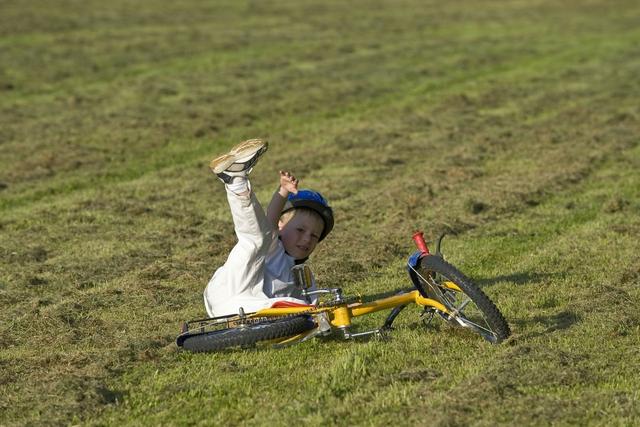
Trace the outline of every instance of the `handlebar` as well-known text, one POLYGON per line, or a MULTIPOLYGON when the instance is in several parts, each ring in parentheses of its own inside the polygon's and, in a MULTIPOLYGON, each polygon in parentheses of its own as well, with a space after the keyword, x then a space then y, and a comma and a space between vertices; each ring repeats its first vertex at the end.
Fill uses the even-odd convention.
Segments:
POLYGON ((424 237, 424 233, 421 231, 417 231, 413 234, 412 238, 414 241, 419 251, 424 255, 425 255, 429 254, 429 250, 425 241, 424 237))

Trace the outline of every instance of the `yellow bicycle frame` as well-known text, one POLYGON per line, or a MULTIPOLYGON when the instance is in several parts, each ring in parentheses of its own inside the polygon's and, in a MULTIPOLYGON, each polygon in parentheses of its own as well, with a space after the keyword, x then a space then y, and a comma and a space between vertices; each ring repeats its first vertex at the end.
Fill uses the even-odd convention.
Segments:
POLYGON ((448 309, 438 301, 433 299, 423 297, 417 290, 413 291, 365 303, 355 303, 339 305, 331 307, 299 307, 271 308, 263 309, 253 314, 251 317, 274 317, 293 314, 312 314, 325 312, 329 314, 329 319, 332 326, 340 328, 345 328, 351 326, 351 318, 373 313, 379 311, 413 303, 422 306, 432 307, 447 314, 448 309))

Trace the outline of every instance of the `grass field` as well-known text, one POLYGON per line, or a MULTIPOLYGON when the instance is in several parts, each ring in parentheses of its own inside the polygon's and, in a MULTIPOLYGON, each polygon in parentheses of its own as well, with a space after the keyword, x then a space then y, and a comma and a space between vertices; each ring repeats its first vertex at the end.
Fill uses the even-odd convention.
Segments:
MULTIPOLYGON (((640 243, 640 2, 623 0, 337 1, 159 1, 0 0, 0 425, 284 425, 294 422, 309 425, 640 425, 640 243), (260 200, 266 202, 277 185, 277 169, 292 169, 305 186, 320 189, 334 206, 337 227, 310 259, 320 285, 342 287, 349 294, 374 295, 408 286, 405 261, 414 249, 409 236, 420 227, 430 239, 444 231, 456 232, 445 239, 444 254, 484 289, 508 319, 514 336, 497 347, 438 323, 423 328, 417 312, 403 313, 390 340, 315 340, 287 348, 193 355, 178 350, 174 342, 181 321, 205 316, 201 292, 236 240, 221 186, 207 170, 208 160, 238 142, 254 136, 268 139, 272 146, 251 177, 260 200)), ((359 321, 359 331, 381 325, 386 312, 359 321)))

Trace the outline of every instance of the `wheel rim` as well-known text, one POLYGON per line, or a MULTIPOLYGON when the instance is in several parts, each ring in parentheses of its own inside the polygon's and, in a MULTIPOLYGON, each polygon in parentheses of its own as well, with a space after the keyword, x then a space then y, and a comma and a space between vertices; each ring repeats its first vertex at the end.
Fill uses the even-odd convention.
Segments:
POLYGON ((499 341, 499 335, 491 326, 483 312, 477 306, 474 301, 463 292, 460 289, 456 284, 439 273, 431 271, 424 275, 419 271, 415 271, 426 290, 428 294, 442 303, 447 308, 448 314, 436 309, 436 312, 445 320, 458 326, 469 329, 478 334, 491 343, 495 343, 499 341), (448 286, 447 282, 453 284, 448 286))
POLYGON ((457 323, 461 327, 470 329, 479 334, 489 342, 494 343, 498 342, 498 334, 492 328, 488 322, 485 315, 467 295, 461 292, 448 290, 443 292, 445 298, 449 304, 445 304, 449 310, 453 310, 454 315, 443 313, 446 320, 457 323))

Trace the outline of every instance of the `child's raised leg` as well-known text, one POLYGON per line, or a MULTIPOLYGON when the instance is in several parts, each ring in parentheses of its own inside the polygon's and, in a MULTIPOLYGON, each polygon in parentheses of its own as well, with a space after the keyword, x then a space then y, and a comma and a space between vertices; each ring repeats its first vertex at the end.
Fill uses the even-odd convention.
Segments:
POLYGON ((247 312, 255 311, 269 305, 268 298, 263 292, 265 260, 270 246, 275 236, 275 232, 268 223, 264 211, 252 191, 240 197, 227 188, 227 196, 238 241, 230 253, 224 265, 218 269, 208 284, 204 295, 205 305, 210 316, 216 315, 237 314, 240 306, 247 312))
POLYGON ((216 271, 206 288, 204 294, 205 305, 209 316, 218 316, 237 313, 240 306, 247 312, 254 311, 269 305, 268 298, 263 292, 264 272, 265 259, 271 244, 276 235, 265 215, 264 211, 251 190, 247 175, 260 157, 267 149, 266 142, 259 140, 248 140, 235 147, 228 153, 213 160, 210 166, 213 172, 226 184, 227 198, 231 212, 238 241, 230 253, 226 263, 216 271))

